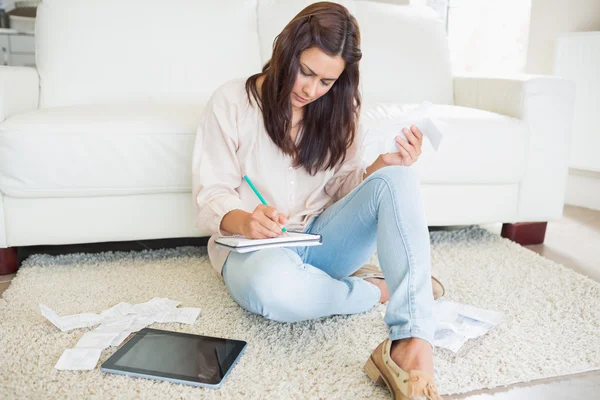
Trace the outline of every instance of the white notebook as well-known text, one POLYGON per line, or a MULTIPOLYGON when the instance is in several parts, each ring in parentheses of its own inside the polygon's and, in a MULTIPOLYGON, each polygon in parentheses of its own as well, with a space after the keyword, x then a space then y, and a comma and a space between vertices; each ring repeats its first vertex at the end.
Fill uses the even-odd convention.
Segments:
POLYGON ((245 253, 266 248, 283 247, 292 247, 315 246, 322 245, 322 239, 321 235, 311 234, 307 234, 299 232, 287 232, 289 233, 275 238, 259 239, 250 239, 240 235, 230 236, 222 236, 216 239, 217 248, 225 248, 232 251, 240 253, 245 253))

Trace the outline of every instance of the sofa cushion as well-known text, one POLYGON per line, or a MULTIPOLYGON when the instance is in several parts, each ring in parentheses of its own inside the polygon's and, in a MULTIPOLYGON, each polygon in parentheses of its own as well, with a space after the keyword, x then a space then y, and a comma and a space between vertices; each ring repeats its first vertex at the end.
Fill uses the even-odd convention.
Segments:
MULTIPOLYGON (((124 195, 191 191, 191 160, 194 141, 201 110, 191 106, 169 106, 137 105, 124 108, 115 106, 78 106, 43 109, 13 117, 0 124, 0 191, 13 197, 56 197, 124 195)), ((424 141, 422 158, 412 167, 419 171, 423 183, 471 184, 481 183, 517 183, 524 174, 527 148, 528 131, 520 120, 488 112, 461 107, 433 105, 431 114, 448 124, 439 152, 434 152, 430 144, 424 141)), ((366 127, 401 121, 403 108, 393 104, 381 104, 363 109, 362 124, 366 127)))
MULTIPOLYGON (((381 2, 341 0, 337 2, 345 6, 356 19, 360 29, 363 58, 360 63, 362 93, 365 100, 372 102, 387 102, 416 103, 426 100, 439 104, 453 104, 453 80, 450 56, 444 23, 432 8, 419 5, 408 5, 386 4, 381 2)), ((258 25, 261 59, 264 64, 271 57, 273 41, 289 21, 314 0, 260 0, 258 4, 258 25)))
MULTIPOLYGON (((457 106, 432 104, 426 115, 436 121, 444 137, 436 153, 426 137, 423 141, 422 154, 413 167, 420 175, 421 181, 425 183, 478 184, 494 184, 515 183, 521 180, 526 171, 529 137, 529 130, 525 122, 519 119, 477 109, 457 106)), ((402 105, 391 103, 381 103, 372 106, 364 105, 361 119, 361 123, 365 129, 376 128, 382 135, 377 136, 368 134, 365 140, 366 152, 366 160, 370 163, 376 158, 381 147, 376 141, 387 132, 392 133, 410 125, 413 120, 406 115, 417 105, 402 105)))
POLYGON ((261 69, 256 12, 257 0, 171 0, 167 2, 160 0, 44 0, 38 8, 36 22, 36 57, 41 86, 41 107, 93 104, 129 104, 133 102, 188 103, 205 103, 220 83, 233 78, 249 76, 261 69))

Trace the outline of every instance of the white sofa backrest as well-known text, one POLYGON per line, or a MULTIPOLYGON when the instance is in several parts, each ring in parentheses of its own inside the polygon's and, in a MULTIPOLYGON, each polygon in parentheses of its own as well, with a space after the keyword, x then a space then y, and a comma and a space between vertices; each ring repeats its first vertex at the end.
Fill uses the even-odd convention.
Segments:
MULTIPOLYGON (((453 104, 453 82, 449 48, 444 23, 432 8, 421 6, 410 6, 355 0, 335 1, 344 5, 358 21, 361 34, 361 47, 363 54, 361 65, 362 94, 366 104, 377 102, 418 103, 425 100, 440 104, 453 104)), ((263 65, 270 57, 274 39, 291 19, 306 6, 316 1, 308 0, 259 0, 258 15, 258 24, 261 52, 261 58, 263 65)))
POLYGON ((256 14, 256 0, 73 0, 45 0, 39 5, 36 26, 36 61, 40 77, 41 94, 40 107, 80 104, 168 103, 204 103, 218 86, 229 79, 248 76, 259 71, 261 67, 256 14))
MULTIPOLYGON (((40 78, 40 108, 80 104, 183 103, 201 104, 206 102, 214 90, 225 81, 257 73, 270 57, 274 38, 300 9, 315 1, 307 0, 171 0, 167 2, 155 0, 44 0, 39 7, 36 24, 36 60, 40 78)), ((453 91, 449 51, 443 23, 432 9, 421 6, 404 6, 366 1, 341 0, 357 19, 361 29, 363 57, 361 64, 362 93, 366 104, 377 102, 415 103, 426 100, 442 104, 453 104, 453 91)))

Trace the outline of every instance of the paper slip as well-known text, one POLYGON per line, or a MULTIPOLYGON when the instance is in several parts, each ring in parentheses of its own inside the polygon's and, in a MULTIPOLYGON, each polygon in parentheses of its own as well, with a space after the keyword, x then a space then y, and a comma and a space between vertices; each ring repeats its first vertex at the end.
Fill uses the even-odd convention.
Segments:
POLYGON ((117 319, 110 319, 104 322, 94 330, 98 332, 113 333, 120 333, 127 330, 131 330, 131 326, 133 325, 137 315, 128 315, 117 319))
POLYGON ((74 329, 87 327, 99 324, 102 320, 102 318, 99 314, 85 313, 62 317, 58 316, 55 312, 48 307, 40 303, 41 314, 45 317, 63 332, 74 329))
POLYGON ((135 314, 142 315, 154 314, 159 313, 170 310, 177 307, 181 302, 164 298, 155 298, 145 303, 137 304, 133 306, 133 311, 135 314))
POLYGON ((87 348, 98 349, 102 350, 110 346, 111 344, 120 333, 112 333, 98 332, 97 330, 85 333, 77 343, 75 348, 87 348))
POLYGON ((147 302, 138 304, 133 304, 122 302, 98 314, 86 313, 63 317, 59 316, 47 306, 40 304, 40 309, 43 316, 60 329, 64 331, 98 325, 96 329, 86 333, 82 336, 73 349, 66 350, 57 363, 55 367, 62 370, 79 370, 94 369, 98 361, 102 350, 111 346, 119 346, 131 333, 136 332, 156 322, 163 323, 174 322, 178 323, 193 324, 197 319, 201 311, 199 308, 177 307, 181 302, 164 298, 155 297, 147 302))
POLYGON ((433 315, 436 322, 436 328, 434 336, 434 346, 446 348, 456 353, 468 340, 482 336, 499 324, 502 320, 502 314, 498 312, 486 310, 463 304, 457 303, 442 299, 435 302, 433 309, 433 315))
POLYGON ((133 304, 122 302, 100 313, 104 320, 120 318, 126 315, 135 313, 134 312, 133 304))
POLYGON ((178 308, 171 311, 169 311, 155 317, 155 321, 162 323, 175 322, 189 324, 193 324, 199 316, 201 310, 198 308, 178 308))
POLYGON ((423 102, 411 111, 411 107, 403 107, 390 109, 383 107, 373 109, 365 113, 362 124, 366 127, 366 135, 364 143, 365 153, 365 159, 370 162, 376 158, 381 154, 400 152, 399 147, 396 142, 396 136, 400 136, 403 140, 408 140, 402 131, 403 128, 410 128, 411 125, 416 125, 423 134, 429 141, 435 151, 439 150, 444 134, 448 129, 448 124, 436 118, 430 117, 432 114, 430 110, 433 105, 429 102, 423 102))
POLYGON ((77 349, 69 349, 65 350, 55 366, 56 369, 63 370, 91 370, 95 368, 101 355, 102 349, 75 348, 77 349))
POLYGON ((119 334, 118 335, 111 343, 110 345, 113 346, 119 346, 132 332, 126 331, 119 334))
POLYGON ((156 322, 156 315, 140 316, 136 315, 134 320, 128 330, 136 332, 156 322))

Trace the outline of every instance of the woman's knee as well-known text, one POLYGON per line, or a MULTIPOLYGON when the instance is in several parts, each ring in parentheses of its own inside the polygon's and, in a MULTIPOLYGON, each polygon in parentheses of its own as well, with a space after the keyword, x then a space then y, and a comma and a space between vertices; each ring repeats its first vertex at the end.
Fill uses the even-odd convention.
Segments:
POLYGON ((418 181, 418 176, 416 172, 410 167, 400 166, 386 166, 374 172, 372 175, 375 178, 381 178, 386 181, 395 181, 399 180, 408 181, 418 181))
POLYGON ((401 188, 402 192, 406 193, 406 190, 417 189, 420 183, 418 175, 411 167, 397 166, 387 166, 376 171, 369 177, 375 182, 377 182, 378 186, 382 188, 391 186, 397 188, 401 188))
POLYGON ((301 311, 295 293, 299 283, 295 268, 301 268, 293 264, 301 262, 300 257, 295 261, 293 256, 288 254, 277 254, 276 258, 270 257, 250 257, 241 265, 233 271, 228 267, 226 281, 230 293, 236 302, 249 311, 280 322, 294 322, 300 320, 298 313, 301 311))

